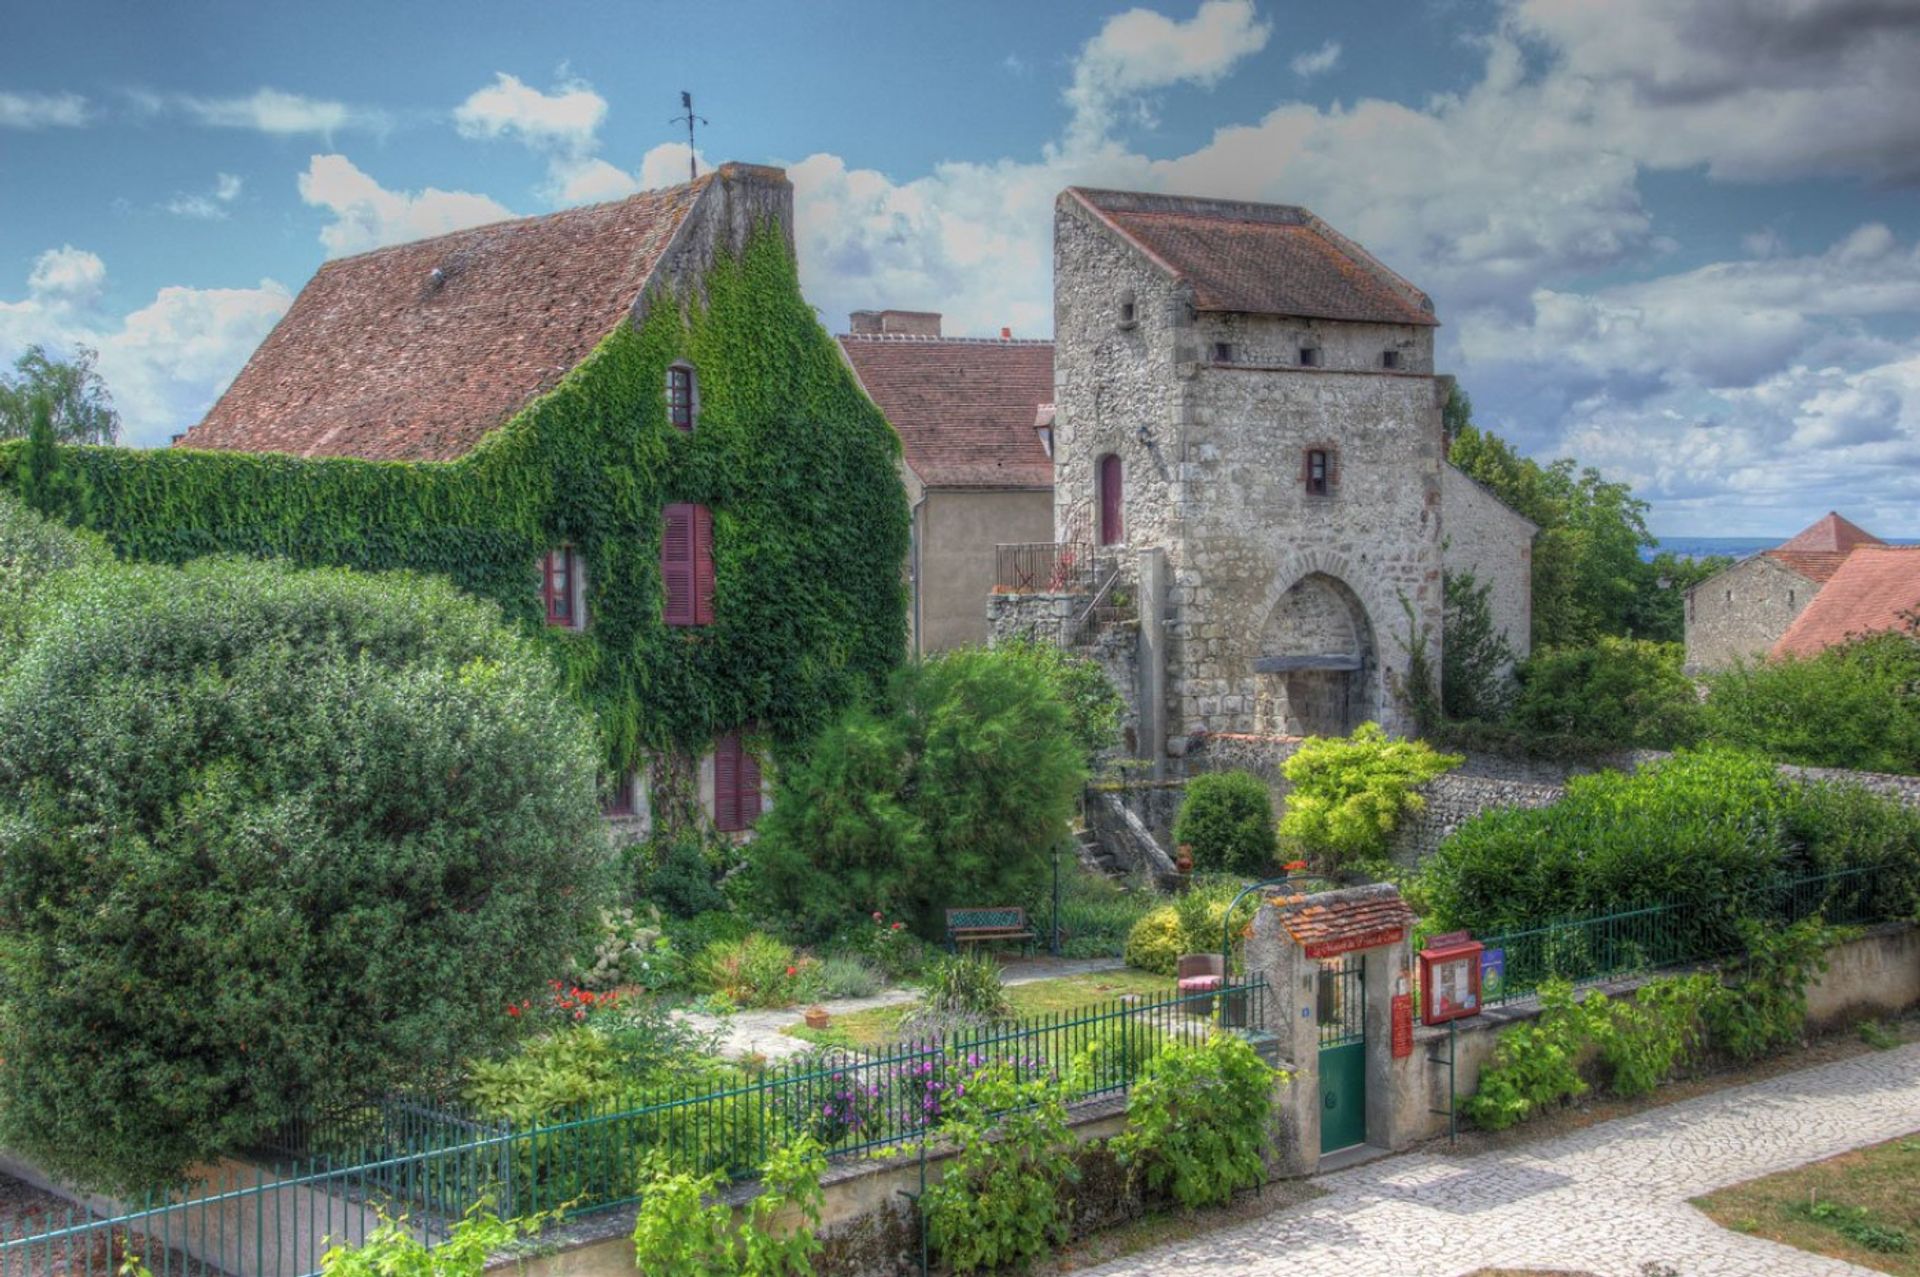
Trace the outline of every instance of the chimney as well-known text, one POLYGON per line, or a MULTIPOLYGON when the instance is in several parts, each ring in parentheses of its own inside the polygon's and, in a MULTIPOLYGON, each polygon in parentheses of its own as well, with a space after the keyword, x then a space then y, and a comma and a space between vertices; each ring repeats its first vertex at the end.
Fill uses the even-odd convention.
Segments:
POLYGON ((937 338, 941 336, 941 314, 937 312, 924 312, 888 309, 879 311, 863 310, 850 313, 850 332, 857 335, 902 335, 937 338))
POLYGON ((1010 327, 1002 327, 1000 334, 1001 340, 1012 340, 1012 332, 1010 327))

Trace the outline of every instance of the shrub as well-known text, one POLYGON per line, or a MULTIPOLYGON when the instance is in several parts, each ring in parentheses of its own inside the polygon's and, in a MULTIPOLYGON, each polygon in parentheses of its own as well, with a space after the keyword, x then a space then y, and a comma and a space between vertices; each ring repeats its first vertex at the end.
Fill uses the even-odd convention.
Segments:
MULTIPOLYGON (((671 982, 665 973, 654 971, 656 949, 662 939, 661 929, 637 918, 630 908, 600 910, 601 926, 590 951, 573 963, 573 976, 582 987, 599 993, 629 984, 661 987, 671 982)), ((666 959, 671 953, 670 947, 659 958, 666 959)))
POLYGON ((1170 904, 1155 909, 1141 917, 1129 931, 1123 957, 1129 966, 1155 974, 1172 977, 1177 969, 1177 959, 1186 952, 1178 913, 1170 904))
POLYGON ((1920 634, 1886 632, 1831 647, 1813 657, 1754 662, 1711 677, 1704 712, 1706 730, 1715 741, 1760 751, 1777 759, 1805 765, 1901 773, 1920 773, 1920 634))
POLYGON ((1701 1046, 1704 1035, 1703 1014, 1719 984, 1710 974, 1655 979, 1642 985, 1631 1000, 1612 1000, 1601 994, 1590 995, 1586 1005, 1588 1028, 1608 1077, 1608 1088, 1619 1096, 1632 1097, 1647 1094, 1669 1079, 1701 1046))
POLYGON ((609 856, 596 794, 597 753, 585 717, 562 696, 540 650, 500 625, 495 610, 433 580, 212 560, 179 569, 116 567, 75 574, 0 681, 0 973, 7 1013, 0 1020, 0 1119, 7 1144, 58 1172, 104 1188, 143 1188, 259 1140, 289 1117, 405 1087, 511 1034, 503 1007, 535 992, 589 937, 609 856))
POLYGON ((885 987, 886 981, 881 972, 861 958, 838 955, 826 957, 819 965, 814 975, 821 995, 828 998, 866 998, 878 993, 885 987))
POLYGON ((1589 646, 1548 648, 1536 653, 1516 670, 1519 687, 1508 722, 1522 732, 1585 740, 1601 747, 1667 749, 1696 743, 1701 738, 1701 712, 1695 688, 1682 672, 1683 646, 1602 636, 1589 646))
POLYGON ((1744 955, 1725 969, 1726 982, 1707 1002, 1703 1015, 1714 1043, 1737 1059, 1747 1061, 1800 1042, 1805 1032, 1807 987, 1816 972, 1826 970, 1825 952, 1837 937, 1815 919, 1777 930, 1752 922, 1743 923, 1744 955))
MULTIPOLYGON (((1105 875, 1087 870, 1076 864, 1063 871, 1061 899, 1062 956, 1070 958, 1110 958, 1122 956, 1133 926, 1159 902, 1152 888, 1142 885, 1121 885, 1105 875)), ((1045 917, 1051 906, 1050 899, 1043 907, 1029 907, 1029 918, 1045 917)))
POLYGON ((1290 784, 1279 832, 1282 841, 1332 867, 1384 859, 1393 832, 1401 818, 1425 805, 1416 788, 1460 764, 1460 756, 1439 754, 1420 741, 1391 740, 1379 725, 1367 722, 1346 738, 1310 738, 1283 764, 1283 772, 1290 784))
POLYGON ((782 918, 801 937, 829 937, 849 919, 877 909, 930 940, 942 937, 947 907, 1013 903, 1033 897, 1047 878, 1051 851, 1065 835, 1086 767, 1065 707, 1033 660, 996 650, 964 649, 945 653, 900 672, 882 709, 852 709, 780 774, 777 800, 761 822, 752 850, 755 893, 764 914, 782 918))
POLYGON ((511 1243, 538 1230, 545 1218, 539 1217, 502 1222, 480 1203, 454 1224, 444 1240, 431 1245, 403 1220, 381 1216, 381 1221, 357 1246, 331 1246, 322 1256, 320 1277, 480 1277, 493 1256, 511 1243))
POLYGON ((804 1137, 771 1153, 760 1174, 761 1191, 748 1203, 744 1218, 736 1230, 732 1207, 715 1199, 729 1178, 721 1171, 699 1177, 655 1159, 644 1166, 638 1211, 632 1236, 636 1269, 647 1277, 808 1277, 822 1248, 815 1235, 825 1199, 820 1184, 827 1163, 823 1152, 815 1142, 804 1137), (798 1217, 798 1224, 775 1223, 788 1210, 798 1217))
POLYGON ((726 911, 728 903, 717 883, 716 868, 698 831, 687 829, 658 834, 644 845, 640 858, 642 870, 637 887, 639 897, 672 918, 689 919, 705 913, 726 911))
MULTIPOLYGON (((1179 956, 1220 952, 1226 911, 1243 884, 1236 879, 1196 883, 1174 902, 1155 909, 1143 916, 1129 934, 1125 954, 1128 965, 1156 974, 1174 976, 1179 956)), ((1259 903, 1257 895, 1242 900, 1235 918, 1248 921, 1259 903)))
POLYGON ((1586 1018, 1568 983, 1551 981, 1540 989, 1542 1012, 1536 1021, 1507 1030, 1499 1039, 1493 1062, 1481 1070, 1476 1093, 1459 1102, 1460 1112, 1478 1125, 1489 1130, 1502 1130, 1548 1107, 1585 1093, 1589 1089, 1577 1070, 1577 1058, 1588 1037, 1586 1018))
POLYGON ((1011 1007, 998 964, 991 959, 975 955, 937 956, 928 963, 922 976, 923 1008, 936 1015, 976 1017, 985 1021, 1003 1020, 1011 1015, 1011 1007))
POLYGON ((1072 1145, 1063 1090, 1053 1078, 1021 1081, 1011 1064, 991 1064, 969 1077, 964 1087, 948 1105, 942 1134, 959 1149, 939 1181, 926 1190, 922 1203, 932 1244, 956 1272, 965 1273, 1020 1263, 1066 1241, 1070 1224, 1065 1188, 1078 1174, 1068 1150, 1072 1145))
POLYGON ((8 493, 0 492, 0 669, 6 665, 9 653, 22 643, 26 634, 28 605, 46 579, 75 568, 105 565, 112 559, 103 542, 91 533, 76 531, 35 512, 8 493))
POLYGON ((1239 873, 1257 877, 1272 871, 1276 853, 1275 824, 1271 801, 1266 785, 1253 775, 1242 770, 1197 775, 1187 785, 1185 797, 1172 832, 1176 844, 1190 846, 1195 870, 1239 873))
POLYGON ((1216 1033, 1200 1044, 1169 1042, 1151 1059, 1128 1095, 1128 1128, 1111 1143, 1120 1161, 1156 1191, 1170 1191, 1175 1201, 1187 1209, 1227 1204, 1235 1191, 1256 1186, 1266 1178, 1262 1154, 1268 1141, 1273 1071, 1242 1038, 1216 1033))
POLYGON ((756 931, 737 941, 717 941, 701 952, 694 962, 696 978, 703 989, 723 995, 741 1007, 778 1007, 790 1005, 798 998, 798 989, 814 967, 814 959, 796 955, 792 948, 778 940, 756 931))
POLYGON ((717 1061, 721 1031, 703 1033, 647 1000, 606 1004, 591 1009, 584 1022, 534 1033, 506 1055, 467 1062, 461 1096, 481 1115, 526 1127, 548 1122, 581 1108, 600 1110, 639 1106, 672 1090, 683 1095, 703 1076, 721 1076, 725 1069, 717 1061))

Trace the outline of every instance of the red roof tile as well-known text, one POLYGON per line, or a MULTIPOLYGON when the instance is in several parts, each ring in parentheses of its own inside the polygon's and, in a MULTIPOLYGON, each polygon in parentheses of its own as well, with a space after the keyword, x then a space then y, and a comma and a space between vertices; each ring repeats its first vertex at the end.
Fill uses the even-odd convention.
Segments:
POLYGON ((1344 946, 1378 938, 1397 929, 1404 934, 1416 922, 1416 916, 1392 884, 1381 883, 1317 894, 1274 898, 1282 923, 1291 937, 1303 947, 1338 952, 1344 946))
POLYGON ((1304 208, 1245 202, 1071 188, 1067 192, 1172 275, 1191 283, 1199 310, 1416 325, 1437 325, 1430 298, 1304 208))
POLYGON ((1041 406, 1053 402, 1053 344, 1045 341, 916 337, 893 334, 849 334, 838 339, 860 382, 900 435, 907 465, 930 487, 1047 488, 1053 483, 1053 464, 1034 429, 1041 406))
POLYGON ((1829 513, 1775 549, 1781 552, 1834 553, 1844 554, 1861 545, 1884 546, 1883 541, 1833 511, 1829 513))
POLYGON ((329 262, 323 265, 206 418, 178 441, 190 448, 387 459, 448 460, 464 454, 531 400, 550 389, 630 313, 679 227, 714 174, 693 183, 540 217, 497 223, 329 262))
POLYGON ((1823 584, 1831 579, 1848 557, 1847 552, 1794 551, 1777 548, 1761 552, 1763 556, 1795 572, 1813 582, 1823 584))
POLYGON ((1920 608, 1920 547, 1888 547, 1874 542, 1855 549, 1771 649, 1774 656, 1810 656, 1849 637, 1896 629, 1903 624, 1901 612, 1920 608))

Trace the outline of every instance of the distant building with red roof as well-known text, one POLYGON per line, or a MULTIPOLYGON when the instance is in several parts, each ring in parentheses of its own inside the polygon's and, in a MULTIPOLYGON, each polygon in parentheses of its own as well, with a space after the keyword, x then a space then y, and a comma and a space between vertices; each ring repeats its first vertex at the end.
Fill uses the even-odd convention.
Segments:
POLYGON ((1686 594, 1687 669, 1696 673, 1724 669, 1744 660, 1782 656, 1810 656, 1847 638, 1897 628, 1903 612, 1920 608, 1920 547, 1893 547, 1834 511, 1779 546, 1756 554, 1695 585, 1686 594))

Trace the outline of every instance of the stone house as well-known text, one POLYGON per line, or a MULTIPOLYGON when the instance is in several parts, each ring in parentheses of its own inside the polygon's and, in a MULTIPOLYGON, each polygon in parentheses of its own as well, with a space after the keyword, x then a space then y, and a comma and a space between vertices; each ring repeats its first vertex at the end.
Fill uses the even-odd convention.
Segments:
POLYGON ((902 473, 912 514, 910 631, 915 653, 986 643, 988 633, 981 598, 995 585, 997 546, 1053 540, 1052 460, 1039 430, 1050 414, 1053 391, 1053 344, 1045 340, 943 338, 938 313, 887 310, 854 312, 849 331, 836 339, 857 379, 899 434, 903 450, 902 473))
MULTIPOLYGON (((1424 635, 1437 678, 1443 572, 1469 572, 1491 584, 1498 620, 1517 653, 1528 651, 1532 525, 1446 463, 1441 411, 1452 384, 1433 370, 1434 311, 1429 298, 1304 208, 1075 188, 1058 196, 1055 219, 1054 527, 1059 544, 1088 546, 1101 563, 1086 618, 1098 620, 1102 596, 1137 601, 1138 641, 1117 678, 1133 692, 1135 751, 1162 770, 1197 736, 1220 733, 1341 734, 1370 719, 1401 733, 1413 729, 1405 695, 1412 643, 1424 635)), ((1034 628, 1031 600, 995 598, 995 634, 1034 628)), ((1062 626, 1068 641, 1088 641, 1088 626, 1062 626)))
POLYGON ((1769 656, 1810 656, 1849 637, 1898 628, 1904 612, 1920 608, 1920 548, 1891 546, 1834 511, 1778 546, 1751 556, 1692 586, 1685 595, 1686 668, 1693 673, 1711 672, 1769 656))
POLYGON ((683 186, 388 247, 325 263, 214 407, 167 452, 99 457, 105 492, 137 490, 146 471, 177 470, 207 491, 193 515, 211 550, 271 548, 295 561, 444 571, 538 634, 599 720, 611 759, 603 790, 609 817, 641 834, 662 814, 745 837, 767 802, 762 759, 769 743, 805 736, 899 661, 904 648, 905 505, 896 442, 800 296, 792 259, 792 189, 781 169, 730 163, 683 186), (818 483, 793 484, 786 466, 826 475, 858 500, 823 500, 818 483), (732 272, 724 301, 713 289, 723 258, 732 272))

